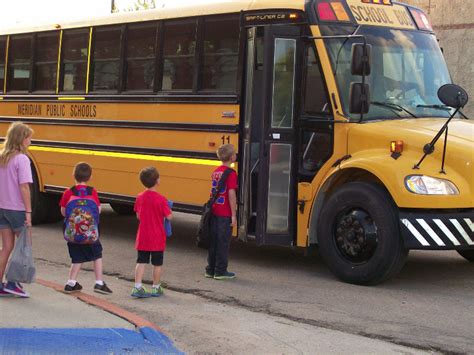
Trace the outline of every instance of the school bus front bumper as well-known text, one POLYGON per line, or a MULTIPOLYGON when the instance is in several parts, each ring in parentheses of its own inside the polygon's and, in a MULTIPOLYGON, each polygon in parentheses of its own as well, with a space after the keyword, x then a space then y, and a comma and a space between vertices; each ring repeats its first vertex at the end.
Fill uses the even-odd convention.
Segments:
POLYGON ((438 211, 434 210, 430 212, 425 211, 421 212, 412 210, 408 211, 400 211, 399 216, 401 233, 404 241, 405 247, 409 249, 444 250, 453 250, 474 249, 474 209, 468 209, 457 212, 452 212, 438 211))

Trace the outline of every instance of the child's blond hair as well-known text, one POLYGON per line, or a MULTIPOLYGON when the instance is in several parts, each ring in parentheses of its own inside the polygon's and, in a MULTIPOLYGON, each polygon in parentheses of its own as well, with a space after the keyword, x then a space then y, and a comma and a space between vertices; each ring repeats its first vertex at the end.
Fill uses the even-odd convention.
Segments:
POLYGON ((23 145, 23 141, 27 138, 33 134, 33 130, 28 126, 21 122, 13 122, 8 129, 5 142, 3 146, 0 151, 0 165, 5 166, 7 165, 11 158, 13 158, 16 154, 20 153, 27 154, 27 149, 23 145))
POLYGON ((217 151, 217 155, 219 159, 223 162, 227 162, 231 160, 232 157, 235 153, 235 149, 234 145, 230 144, 225 144, 221 146, 220 146, 218 150, 217 151))

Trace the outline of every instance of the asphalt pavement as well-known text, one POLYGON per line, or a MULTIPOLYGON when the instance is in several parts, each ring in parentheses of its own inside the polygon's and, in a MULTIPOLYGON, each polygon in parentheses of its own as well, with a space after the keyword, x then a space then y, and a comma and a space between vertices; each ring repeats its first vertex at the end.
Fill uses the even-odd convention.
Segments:
POLYGON ((0 297, 0 354, 63 354, 67 353, 148 354, 181 354, 180 350, 176 348, 171 340, 155 325, 138 315, 121 308, 101 297, 92 293, 79 292, 72 294, 66 294, 62 292, 63 285, 47 281, 39 278, 36 283, 24 286, 31 298, 22 298, 14 296, 0 297))

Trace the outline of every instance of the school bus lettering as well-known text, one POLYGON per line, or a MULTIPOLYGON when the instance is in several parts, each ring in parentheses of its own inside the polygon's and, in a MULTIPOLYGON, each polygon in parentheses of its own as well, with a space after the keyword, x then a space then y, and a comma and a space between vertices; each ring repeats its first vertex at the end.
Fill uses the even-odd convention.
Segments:
POLYGON ((64 117, 66 112, 64 104, 47 104, 46 107, 46 115, 49 117, 64 117))
POLYGON ((97 116, 97 112, 96 105, 92 105, 82 104, 80 105, 76 104, 72 104, 70 110, 70 116, 72 117, 87 118, 94 118, 97 116))
POLYGON ((388 6, 376 4, 363 3, 359 0, 347 0, 349 8, 358 24, 365 25, 389 27, 412 29, 416 29, 415 25, 412 21, 405 7, 400 5, 396 5, 388 6))
POLYGON ((374 24, 393 24, 389 17, 384 8, 371 8, 360 6, 350 6, 354 16, 358 22, 362 20, 366 22, 370 22, 374 24))
POLYGON ((246 17, 246 20, 249 21, 264 21, 281 19, 285 19, 286 15, 287 14, 267 14, 263 15, 251 15, 246 17))
POLYGON ((411 24, 411 20, 405 10, 394 10, 394 13, 398 20, 401 25, 405 25, 408 26, 411 24))
POLYGON ((42 112, 42 108, 41 105, 37 104, 18 104, 18 114, 22 116, 41 116, 42 112))

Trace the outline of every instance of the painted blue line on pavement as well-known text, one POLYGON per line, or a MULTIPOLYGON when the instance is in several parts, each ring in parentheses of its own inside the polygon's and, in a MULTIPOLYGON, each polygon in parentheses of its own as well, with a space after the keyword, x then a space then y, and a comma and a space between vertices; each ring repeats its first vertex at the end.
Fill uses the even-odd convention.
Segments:
POLYGON ((151 328, 146 327, 137 332, 131 330, 119 328, 25 328, 0 328, 0 354, 35 354, 42 353, 55 354, 74 353, 78 354, 85 353, 132 354, 136 353, 145 354, 182 354, 165 335, 151 328))

